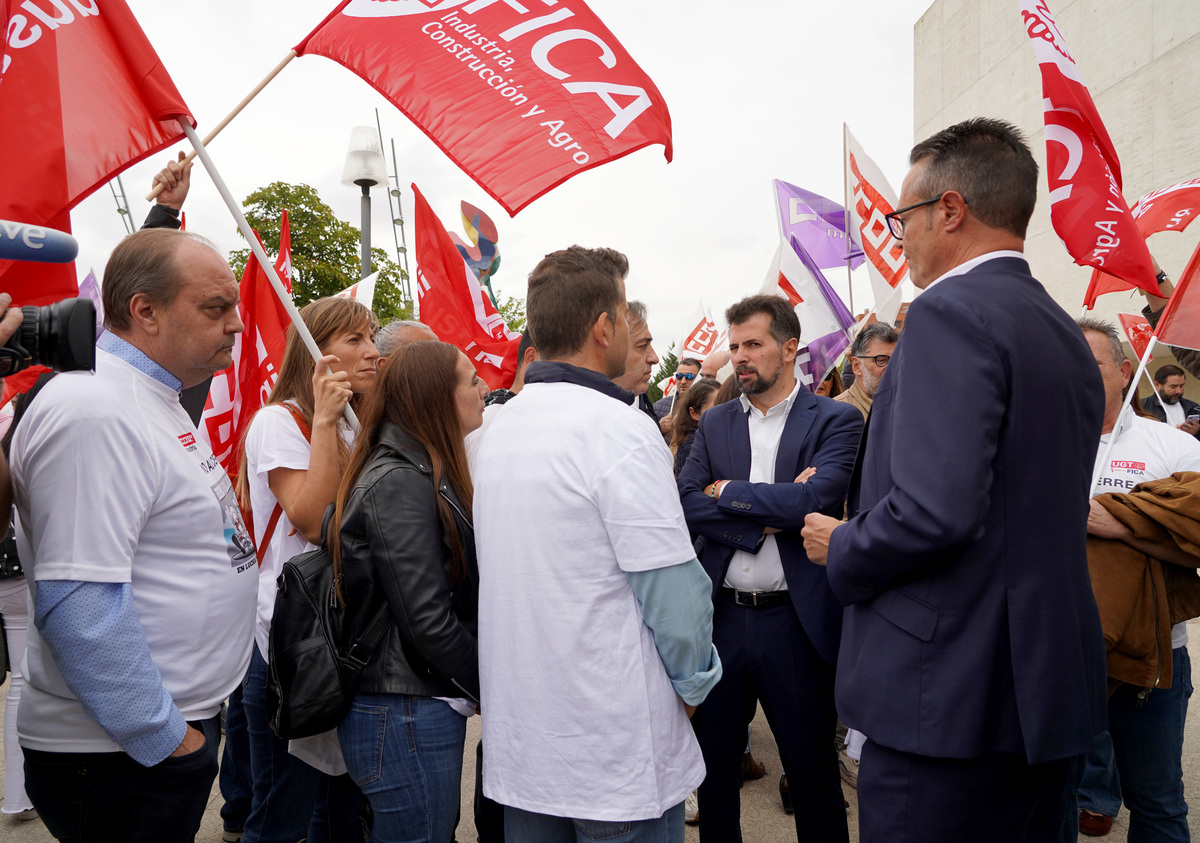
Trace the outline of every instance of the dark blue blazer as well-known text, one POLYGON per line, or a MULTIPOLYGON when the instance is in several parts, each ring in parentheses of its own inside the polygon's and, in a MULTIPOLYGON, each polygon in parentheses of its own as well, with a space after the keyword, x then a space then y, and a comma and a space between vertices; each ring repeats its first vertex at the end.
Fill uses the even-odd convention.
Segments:
POLYGON ((836 661, 842 625, 842 607, 830 589, 824 569, 808 561, 800 534, 806 514, 817 511, 840 517, 863 421, 857 408, 815 395, 801 386, 784 426, 776 460, 774 483, 748 483, 751 461, 748 416, 738 399, 713 408, 703 415, 688 460, 677 478, 688 528, 702 539, 697 542, 698 557, 713 583, 714 599, 722 586, 734 550, 756 551, 765 527, 777 527, 781 532, 775 534, 788 587, 798 617, 820 656, 832 665, 836 661), (724 486, 718 502, 704 495, 703 490, 710 482, 723 479, 734 481, 724 486), (793 483, 795 476, 811 465, 818 471, 806 484, 793 483))
POLYGON ((1024 754, 1031 764, 1081 754, 1106 722, 1105 653, 1086 562, 1085 537, 1090 481, 1100 434, 1104 394, 1094 357, 1076 325, 1031 275, 1025 260, 1004 256, 941 282, 915 299, 873 404, 850 487, 850 521, 832 532, 828 564, 829 583, 847 608, 837 675, 837 704, 843 721, 886 747, 932 757, 975 758, 994 750, 1024 754))

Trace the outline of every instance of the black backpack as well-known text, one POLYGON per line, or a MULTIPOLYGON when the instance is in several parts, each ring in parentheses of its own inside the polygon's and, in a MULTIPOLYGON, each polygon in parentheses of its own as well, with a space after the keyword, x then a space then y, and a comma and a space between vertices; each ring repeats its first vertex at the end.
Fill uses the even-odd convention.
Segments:
POLYGON ((269 725, 278 738, 288 740, 312 736, 336 728, 348 713, 361 673, 390 626, 392 618, 386 602, 382 601, 361 631, 352 628, 354 619, 338 599, 332 559, 327 550, 327 528, 334 509, 332 503, 323 517, 321 547, 296 556, 285 563, 277 581, 277 591, 269 639, 269 667, 266 685, 266 705, 269 725))

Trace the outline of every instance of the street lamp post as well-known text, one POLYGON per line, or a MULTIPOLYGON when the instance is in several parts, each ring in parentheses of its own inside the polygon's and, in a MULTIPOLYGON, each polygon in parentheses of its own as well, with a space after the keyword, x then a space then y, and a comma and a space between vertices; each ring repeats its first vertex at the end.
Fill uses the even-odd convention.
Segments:
POLYGON ((341 182, 348 186, 361 186, 361 277, 365 278, 372 272, 371 259, 371 210, 370 187, 388 183, 388 175, 382 149, 375 129, 361 126, 353 128, 341 182))

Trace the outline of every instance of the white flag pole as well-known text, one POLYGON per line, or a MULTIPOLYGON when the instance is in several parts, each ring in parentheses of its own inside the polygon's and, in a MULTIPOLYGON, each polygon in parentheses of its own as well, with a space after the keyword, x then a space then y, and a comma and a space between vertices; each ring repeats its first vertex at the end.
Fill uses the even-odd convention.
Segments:
POLYGON ((851 210, 849 190, 849 174, 847 169, 848 151, 848 125, 843 122, 843 164, 844 224, 846 240, 846 265, 848 281, 848 285, 850 312, 854 315, 853 281, 850 256, 853 240, 850 233, 851 219, 851 210))
POLYGON ((1135 393, 1135 385, 1139 383, 1146 369, 1150 357, 1157 341, 1157 337, 1152 336, 1142 357, 1139 361, 1139 366, 1130 382, 1129 388, 1114 422, 1114 426, 1104 450, 1102 459, 1096 463, 1089 492, 1094 490, 1101 474, 1108 464, 1118 436, 1120 427, 1120 421, 1126 406, 1130 404, 1135 393))
MULTIPOLYGON (((179 123, 238 225, 239 229, 268 278, 275 293, 280 300, 315 363, 323 356, 320 350, 287 292, 275 269, 274 264, 268 257, 226 184, 215 167, 204 145, 187 120, 179 119, 179 123)), ((361 426, 352 408, 347 404, 342 412, 356 434, 361 426)))
MULTIPOLYGON (((212 129, 202 142, 205 146, 212 142, 215 138, 265 87, 269 83, 279 74, 288 63, 298 55, 293 49, 265 78, 258 83, 254 89, 239 102, 229 114, 212 129)), ((164 188, 164 183, 157 183, 145 197, 145 201, 152 201, 164 188)), ((196 153, 194 152, 185 157, 181 165, 185 165, 195 157, 196 153)))

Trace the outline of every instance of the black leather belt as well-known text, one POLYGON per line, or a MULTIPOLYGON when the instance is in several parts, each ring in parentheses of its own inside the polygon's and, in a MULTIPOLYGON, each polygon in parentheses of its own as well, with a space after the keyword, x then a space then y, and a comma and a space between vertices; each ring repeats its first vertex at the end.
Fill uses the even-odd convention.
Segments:
POLYGON ((769 592, 740 590, 727 587, 723 587, 721 592, 723 596, 733 601, 736 605, 753 608, 769 608, 788 604, 790 600, 789 591, 775 591, 769 592))

